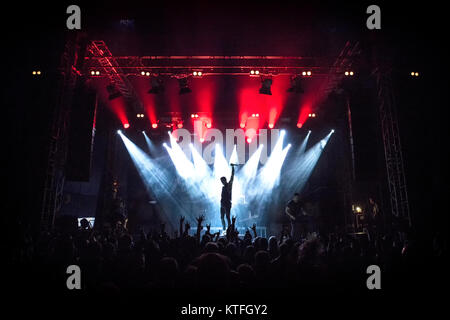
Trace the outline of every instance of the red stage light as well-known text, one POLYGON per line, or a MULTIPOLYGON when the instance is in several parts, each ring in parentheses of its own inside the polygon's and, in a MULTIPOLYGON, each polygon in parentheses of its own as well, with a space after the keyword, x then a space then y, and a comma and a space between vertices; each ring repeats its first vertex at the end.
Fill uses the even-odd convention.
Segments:
POLYGON ((201 138, 199 139, 202 144, 205 140, 204 138, 203 138, 201 138))
POLYGON ((268 125, 270 129, 274 128, 274 124, 271 123, 268 125))
POLYGON ((183 124, 182 123, 178 123, 177 127, 181 129, 182 127, 183 129, 183 124))
POLYGON ((241 129, 245 128, 245 123, 241 123, 240 126, 240 128, 243 128, 241 129))
POLYGON ((123 127, 126 129, 128 129, 130 126, 130 124, 126 123, 122 125, 124 126, 123 127))
POLYGON ((152 128, 156 129, 158 126, 158 124, 157 123, 153 123, 152 126, 152 128))
POLYGON ((300 128, 302 128, 303 123, 302 125, 302 123, 297 123, 297 127, 300 128))
POLYGON ((206 126, 208 129, 212 127, 211 123, 207 123, 206 126))
POLYGON ((253 141, 252 140, 251 138, 247 138, 246 142, 247 140, 247 144, 248 142, 249 144, 253 141))
POLYGON ((194 118, 195 116, 195 114, 191 114, 191 118, 194 118))
POLYGON ((254 116, 259 117, 259 114, 258 113, 254 116))

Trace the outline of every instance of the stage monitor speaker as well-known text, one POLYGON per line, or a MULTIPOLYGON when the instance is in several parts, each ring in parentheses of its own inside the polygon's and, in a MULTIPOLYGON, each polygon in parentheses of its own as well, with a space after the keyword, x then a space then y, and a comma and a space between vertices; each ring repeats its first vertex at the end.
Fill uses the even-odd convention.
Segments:
POLYGON ((95 134, 95 120, 97 105, 97 95, 94 89, 90 88, 83 79, 79 79, 75 88, 73 98, 73 103, 70 115, 70 122, 68 142, 69 142, 66 166, 66 179, 72 181, 89 181, 91 171, 93 147, 95 134))

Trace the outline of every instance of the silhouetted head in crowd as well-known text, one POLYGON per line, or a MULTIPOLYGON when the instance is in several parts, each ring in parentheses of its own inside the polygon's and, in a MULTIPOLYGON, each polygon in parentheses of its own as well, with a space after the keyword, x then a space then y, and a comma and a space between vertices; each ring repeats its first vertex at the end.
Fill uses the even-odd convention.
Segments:
POLYGON ((205 253, 198 258, 196 262, 198 270, 198 277, 199 287, 204 288, 219 288, 217 289, 226 288, 229 286, 229 273, 230 269, 225 257, 219 254, 215 253, 205 253))

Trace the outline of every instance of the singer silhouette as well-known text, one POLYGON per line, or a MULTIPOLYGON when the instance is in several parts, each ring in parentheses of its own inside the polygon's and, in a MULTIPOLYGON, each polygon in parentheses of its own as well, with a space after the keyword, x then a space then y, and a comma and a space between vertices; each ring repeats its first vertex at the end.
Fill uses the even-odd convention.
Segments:
POLYGON ((224 230, 226 230, 225 219, 225 215, 226 217, 228 226, 232 225, 231 224, 230 215, 232 203, 231 201, 232 195, 232 187, 234 178, 235 168, 236 164, 231 164, 232 168, 231 178, 227 183, 227 181, 226 177, 221 177, 220 179, 223 185, 222 189, 221 198, 221 209, 220 207, 221 218, 223 229, 224 230))

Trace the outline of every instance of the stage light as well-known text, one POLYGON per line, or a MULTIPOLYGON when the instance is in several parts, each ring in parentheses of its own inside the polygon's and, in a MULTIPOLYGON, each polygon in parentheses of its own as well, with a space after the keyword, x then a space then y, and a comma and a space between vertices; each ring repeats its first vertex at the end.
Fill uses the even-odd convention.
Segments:
POLYGON ((304 91, 301 84, 301 77, 297 76, 291 79, 291 87, 286 91, 288 92, 301 93, 305 92, 304 91))
POLYGON ((332 128, 331 133, 334 133, 336 131, 333 129, 332 128))
POLYGON ((189 93, 192 91, 189 87, 188 84, 188 78, 186 77, 182 78, 179 78, 178 81, 180 89, 179 92, 180 95, 184 94, 189 93))
POLYGON ((153 129, 155 129, 159 126, 158 125, 157 123, 153 123, 152 126, 153 129))
POLYGON ((32 74, 35 75, 36 75, 36 71, 32 71, 32 74))
POLYGON ((259 70, 251 70, 250 73, 252 75, 259 75, 260 74, 259 70))
POLYGON ((347 70, 344 74, 346 75, 344 76, 348 76, 349 74, 349 72, 347 70))
POLYGON ((144 114, 137 114, 136 117, 139 118, 144 118, 144 114))
POLYGON ((141 71, 141 75, 144 76, 145 75, 145 71, 141 71))
POLYGON ((260 87, 259 92, 261 94, 272 95, 271 91, 272 79, 267 78, 262 81, 261 89, 260 87))
MULTIPOLYGON (((415 74, 416 77, 420 75, 419 74, 417 71, 415 74)), ((39 70, 38 73, 39 75, 39 70)))
POLYGON ((95 73, 97 76, 100 75, 100 71, 96 71, 95 73))
POLYGON ((287 131, 283 129, 284 130, 281 130, 280 134, 283 138, 285 136, 286 132, 287 131))
POLYGON ((254 75, 256 73, 254 72, 256 71, 252 70, 251 69, 250 74, 254 75))
POLYGON ((259 117, 259 114, 258 113, 254 116, 259 117))
MULTIPOLYGON (((95 71, 93 70, 89 73, 91 73, 91 75, 95 75, 95 71)), ((33 75, 35 73, 33 70, 33 75)))
POLYGON ((207 123, 206 126, 208 129, 212 127, 212 124, 211 123, 207 123))
POLYGON ((256 117, 256 115, 254 113, 250 116, 255 117, 256 117))
POLYGON ((416 74, 413 72, 411 72, 411 76, 414 76, 416 74))
POLYGON ((274 124, 273 123, 269 123, 268 127, 271 129, 274 128, 274 124))
POLYGON ((153 77, 150 82, 151 82, 151 87, 149 91, 147 92, 150 94, 156 94, 164 92, 165 89, 163 81, 161 77, 153 77))
POLYGON ((241 129, 245 128, 245 123, 240 123, 240 128, 243 128, 241 129))
POLYGON ((109 95, 108 99, 111 100, 115 99, 123 95, 117 89, 114 85, 115 84, 108 84, 106 88, 109 94, 109 95))
POLYGON ((302 128, 303 124, 301 123, 297 123, 297 126, 298 128, 302 128))
POLYGON ((313 118, 317 116, 316 115, 314 112, 312 115, 313 118))
POLYGON ((194 77, 201 77, 202 76, 202 72, 200 71, 195 71, 192 73, 194 77))
POLYGON ((349 74, 351 75, 349 76, 351 76, 355 75, 354 74, 353 70, 352 72, 351 70, 349 74))
POLYGON ((304 70, 302 73, 303 76, 306 76, 306 72, 304 70))
POLYGON ((145 134, 145 131, 143 129, 142 133, 145 134))
POLYGON ((361 213, 362 212, 362 208, 358 206, 356 206, 355 210, 357 213, 361 213))
POLYGON ((193 76, 197 76, 197 72, 195 70, 193 73, 193 76))
POLYGON ((127 129, 131 126, 130 125, 129 123, 125 123, 124 125, 123 123, 123 127, 126 129, 127 129))
POLYGON ((204 138, 200 138, 199 140, 202 144, 205 140, 204 138))
POLYGON ((311 71, 307 71, 307 76, 311 76, 312 72, 311 71))
POLYGON ((117 133, 120 134, 123 132, 121 130, 117 130, 117 133))
POLYGON ((162 147, 168 148, 167 142, 166 144, 165 141, 162 145, 164 146, 162 147))
POLYGON ((252 140, 251 138, 247 138, 246 142, 247 140, 247 144, 248 142, 249 144, 253 141, 252 140))
POLYGON ((177 126, 179 129, 183 128, 183 123, 181 122, 180 121, 177 125, 177 126))

